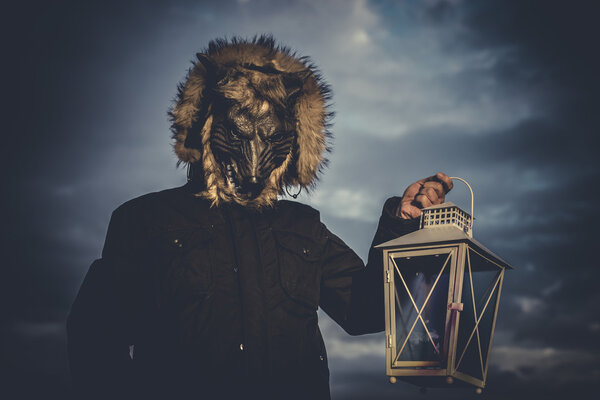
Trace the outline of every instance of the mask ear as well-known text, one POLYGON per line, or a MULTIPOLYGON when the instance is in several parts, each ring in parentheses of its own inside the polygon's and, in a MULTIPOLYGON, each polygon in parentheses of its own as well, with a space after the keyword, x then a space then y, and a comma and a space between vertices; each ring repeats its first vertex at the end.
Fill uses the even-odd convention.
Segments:
POLYGON ((202 136, 206 132, 210 133, 210 126, 206 126, 209 121, 210 104, 205 97, 206 89, 213 86, 218 69, 217 65, 207 54, 197 53, 193 67, 189 70, 184 84, 179 85, 175 104, 169 112, 171 123, 172 136, 175 140, 174 150, 180 162, 193 163, 201 159, 202 144, 202 136))
POLYGON ((288 109, 293 109, 294 106, 298 98, 301 94, 304 83, 309 76, 309 72, 305 71, 294 73, 285 73, 282 78, 282 80, 286 93, 285 103, 288 109))
POLYGON ((197 62, 195 66, 203 67, 205 71, 205 75, 208 79, 209 76, 215 76, 218 68, 216 63, 207 55, 203 53, 196 53, 197 62))

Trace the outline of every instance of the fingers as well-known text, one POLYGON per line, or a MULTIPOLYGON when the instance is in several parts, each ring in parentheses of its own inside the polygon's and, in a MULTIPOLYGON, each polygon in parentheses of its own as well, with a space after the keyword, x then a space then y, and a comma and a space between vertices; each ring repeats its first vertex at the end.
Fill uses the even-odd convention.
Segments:
MULTIPOLYGON (((444 187, 441 182, 433 181, 427 181, 429 182, 425 182, 421 191, 425 190, 430 191, 435 191, 430 195, 434 195, 439 198, 445 198, 445 191, 444 187)), ((433 202, 433 198, 429 195, 428 196, 433 202)), ((427 193, 422 193, 425 194, 427 193)))
POLYGON ((403 194, 400 206, 397 211, 397 215, 404 219, 415 218, 421 215, 420 208, 424 208, 443 203, 445 200, 445 194, 449 192, 453 187, 452 179, 442 172, 438 172, 437 174, 418 181, 410 185, 403 194))
POLYGON ((441 172, 439 172, 435 175, 425 179, 427 180, 425 181, 436 181, 441 183, 444 189, 444 192, 447 193, 453 188, 453 184, 452 179, 445 174, 441 172))
POLYGON ((411 219, 416 218, 420 216, 422 212, 419 208, 409 203, 401 203, 400 207, 397 213, 398 216, 403 219, 411 219))
POLYGON ((424 182, 418 193, 416 195, 414 199, 413 204, 423 208, 443 203, 445 200, 445 189, 444 185, 440 182, 436 181, 428 181, 424 182))
POLYGON ((438 197, 437 192, 433 188, 429 187, 430 188, 423 187, 415 197, 414 202, 418 205, 422 207, 429 207, 433 205, 439 204, 443 201, 438 197))
POLYGON ((414 183, 407 187, 401 199, 405 202, 410 202, 413 200, 420 190, 423 184, 424 180, 422 180, 414 183))

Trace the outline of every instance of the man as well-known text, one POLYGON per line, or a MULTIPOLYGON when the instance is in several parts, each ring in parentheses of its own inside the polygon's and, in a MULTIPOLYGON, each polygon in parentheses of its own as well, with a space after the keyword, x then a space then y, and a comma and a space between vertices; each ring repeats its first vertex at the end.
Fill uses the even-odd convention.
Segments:
MULTIPOLYGON (((68 321, 70 367, 76 389, 81 398, 227 399, 240 397, 270 399, 329 399, 327 356, 316 317, 319 306, 352 336, 384 330, 381 252, 371 249, 367 266, 346 244, 323 225, 316 210, 294 201, 278 200, 278 196, 295 187, 309 191, 326 162, 324 154, 328 149, 329 89, 307 59, 295 57, 288 49, 277 47, 270 36, 247 41, 240 39, 213 41, 190 70, 170 114, 177 157, 189 166, 189 181, 185 186, 146 195, 126 203, 113 212, 101 260, 93 262, 73 306, 68 321)), ((402 197, 387 200, 373 243, 377 244, 417 229, 421 207, 442 203, 453 182, 440 173, 410 185, 402 197)))

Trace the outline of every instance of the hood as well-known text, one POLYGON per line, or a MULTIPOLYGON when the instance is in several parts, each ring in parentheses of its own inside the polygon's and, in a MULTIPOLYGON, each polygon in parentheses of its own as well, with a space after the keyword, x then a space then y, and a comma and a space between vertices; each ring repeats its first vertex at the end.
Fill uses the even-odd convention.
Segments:
POLYGON ((327 162, 325 155, 330 149, 329 144, 331 135, 328 130, 330 118, 334 115, 329 110, 330 90, 315 67, 307 57, 300 57, 287 48, 277 45, 271 36, 260 36, 250 40, 238 38, 213 40, 203 52, 198 53, 184 81, 179 84, 175 102, 169 113, 174 150, 180 162, 194 167, 194 176, 200 176, 204 185, 197 195, 210 200, 213 205, 234 201, 245 206, 259 207, 272 205, 285 190, 312 189, 327 162), (257 198, 250 200, 239 200, 228 186, 211 149, 213 110, 217 101, 233 101, 250 110, 261 110, 266 102, 277 105, 285 111, 286 122, 295 128, 295 139, 293 147, 284 163, 273 171, 268 179, 268 185, 257 198))

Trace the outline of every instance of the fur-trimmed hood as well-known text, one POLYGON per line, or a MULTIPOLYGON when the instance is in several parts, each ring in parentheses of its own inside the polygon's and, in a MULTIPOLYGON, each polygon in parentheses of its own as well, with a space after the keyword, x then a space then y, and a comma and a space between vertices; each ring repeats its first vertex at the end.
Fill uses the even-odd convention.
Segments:
POLYGON ((297 56, 287 48, 276 45, 272 36, 260 36, 250 40, 235 38, 231 40, 219 39, 210 42, 206 50, 198 54, 184 81, 179 86, 175 103, 169 113, 175 152, 181 163, 191 164, 204 175, 204 189, 199 195, 210 200, 216 205, 223 201, 235 201, 243 205, 259 207, 273 204, 278 194, 282 194, 286 187, 299 186, 305 190, 313 187, 327 162, 324 154, 329 151, 330 134, 328 130, 329 122, 333 114, 329 110, 330 90, 308 58, 297 56), (234 100, 245 108, 259 110, 267 103, 278 105, 285 110, 286 122, 295 128, 295 144, 286 162, 270 174, 268 185, 259 197, 249 202, 237 199, 227 187, 222 172, 211 150, 211 139, 214 103, 219 96, 227 100, 234 100))

